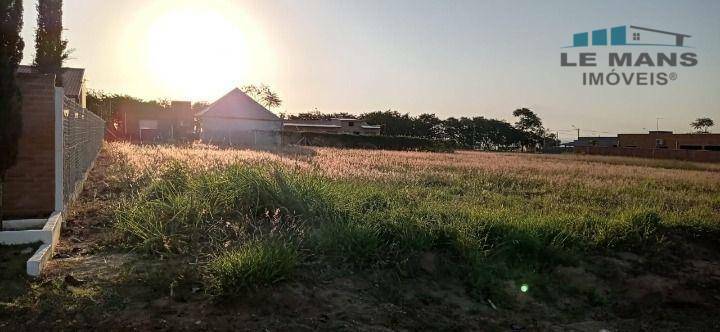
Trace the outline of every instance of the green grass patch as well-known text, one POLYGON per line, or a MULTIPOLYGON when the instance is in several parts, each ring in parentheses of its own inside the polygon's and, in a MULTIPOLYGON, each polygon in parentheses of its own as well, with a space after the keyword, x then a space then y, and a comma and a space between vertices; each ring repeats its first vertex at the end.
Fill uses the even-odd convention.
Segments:
POLYGON ((297 248, 292 242, 277 238, 273 239, 253 241, 219 255, 208 264, 206 278, 211 293, 223 297, 228 297, 241 295, 249 289, 265 285, 271 285, 290 278, 300 260, 297 248))

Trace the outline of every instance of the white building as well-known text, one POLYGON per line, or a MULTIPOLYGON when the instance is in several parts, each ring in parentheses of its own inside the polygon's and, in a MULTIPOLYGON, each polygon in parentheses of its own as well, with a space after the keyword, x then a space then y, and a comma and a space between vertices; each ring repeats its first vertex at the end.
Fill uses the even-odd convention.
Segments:
POLYGON ((200 112, 195 115, 201 123, 200 139, 204 142, 212 144, 223 144, 247 146, 268 146, 279 145, 281 141, 282 120, 243 92, 236 88, 200 112))

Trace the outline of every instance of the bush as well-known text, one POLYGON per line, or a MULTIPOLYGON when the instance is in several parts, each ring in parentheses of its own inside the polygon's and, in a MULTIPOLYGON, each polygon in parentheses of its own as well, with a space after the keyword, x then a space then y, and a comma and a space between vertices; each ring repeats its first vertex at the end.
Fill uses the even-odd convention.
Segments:
POLYGON ((237 249, 229 251, 215 258, 208 264, 206 278, 211 294, 221 297, 230 297, 241 294, 251 288, 266 285, 274 284, 290 278, 299 261, 299 255, 296 245, 291 241, 279 238, 273 238, 260 241, 252 241, 237 249))

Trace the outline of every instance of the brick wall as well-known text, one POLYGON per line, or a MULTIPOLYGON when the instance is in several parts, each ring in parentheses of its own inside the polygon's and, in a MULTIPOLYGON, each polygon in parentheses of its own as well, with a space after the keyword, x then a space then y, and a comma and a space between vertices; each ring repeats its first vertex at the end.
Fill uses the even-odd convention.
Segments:
POLYGON ((720 146, 720 134, 683 134, 661 133, 652 133, 648 134, 618 134, 619 147, 633 147, 651 149, 657 148, 658 140, 661 140, 665 147, 669 149, 688 149, 682 147, 689 146, 696 147, 699 151, 700 149, 713 150, 709 147, 716 147, 720 146))
POLYGON ((55 99, 54 75, 28 74, 18 74, 18 82, 23 96, 22 117, 23 124, 19 147, 17 164, 7 172, 3 193, 3 207, 5 216, 18 218, 29 217, 47 217, 54 211, 55 193, 55 129, 55 99))
POLYGON ((575 147, 574 150, 576 153, 596 155, 603 155, 620 156, 644 158, 671 159, 699 162, 720 162, 720 152, 715 151, 693 150, 659 149, 637 148, 607 147, 575 147))

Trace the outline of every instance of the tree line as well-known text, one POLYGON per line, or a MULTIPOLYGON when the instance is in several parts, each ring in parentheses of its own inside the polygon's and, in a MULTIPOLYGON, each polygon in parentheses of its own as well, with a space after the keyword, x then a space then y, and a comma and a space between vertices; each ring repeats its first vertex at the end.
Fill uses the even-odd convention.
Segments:
POLYGON ((368 112, 360 115, 355 115, 347 113, 323 113, 316 111, 286 116, 291 120, 328 120, 334 118, 350 118, 361 119, 372 125, 381 125, 381 135, 393 136, 417 137, 451 142, 460 147, 487 150, 535 150, 543 147, 556 146, 561 143, 555 134, 548 131, 543 125, 542 121, 538 115, 528 108, 521 108, 514 111, 513 115, 517 120, 513 125, 503 120, 491 119, 481 116, 440 119, 434 114, 421 114, 414 117, 408 113, 402 114, 394 110, 368 112))

